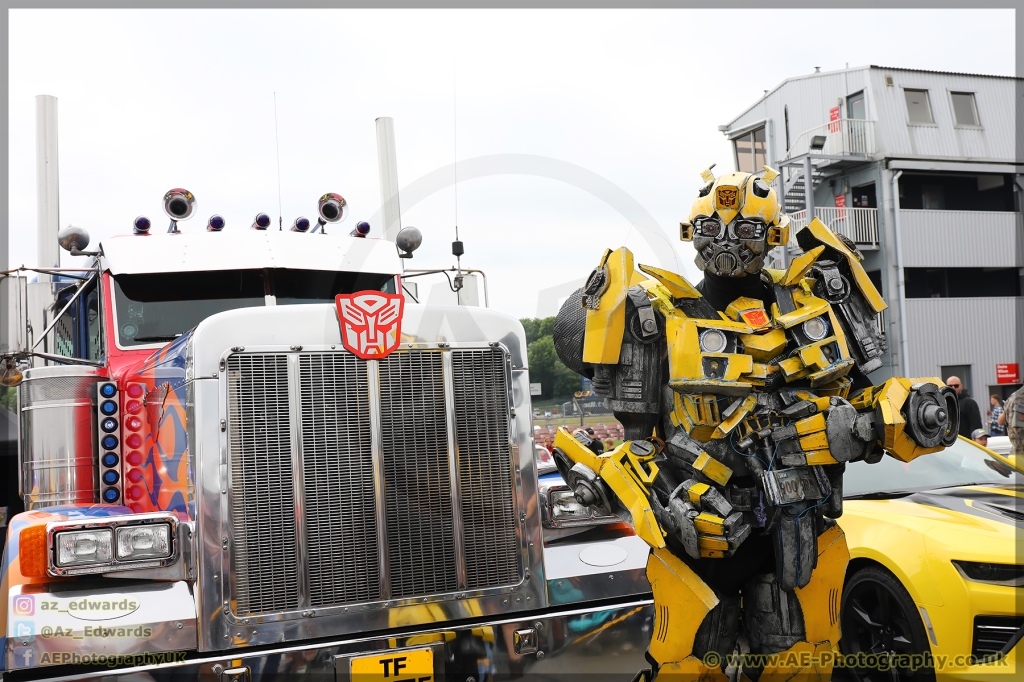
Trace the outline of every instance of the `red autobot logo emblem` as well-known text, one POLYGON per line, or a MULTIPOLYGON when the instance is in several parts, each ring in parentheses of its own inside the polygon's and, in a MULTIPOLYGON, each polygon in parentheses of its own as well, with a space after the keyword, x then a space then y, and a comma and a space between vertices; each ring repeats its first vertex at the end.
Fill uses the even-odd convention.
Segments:
POLYGON ((403 308, 403 297, 399 295, 386 294, 376 291, 364 291, 351 294, 336 295, 336 302, 341 328, 342 343, 346 349, 362 359, 379 359, 385 357, 397 348, 400 342, 400 331, 403 308))

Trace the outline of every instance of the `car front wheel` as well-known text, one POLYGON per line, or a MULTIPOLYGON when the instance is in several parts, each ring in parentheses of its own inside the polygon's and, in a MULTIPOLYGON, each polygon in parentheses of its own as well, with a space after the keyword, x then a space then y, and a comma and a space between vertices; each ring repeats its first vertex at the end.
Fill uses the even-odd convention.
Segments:
POLYGON ((859 682, 928 682, 936 679, 931 666, 919 667, 923 661, 930 662, 930 650, 926 632, 917 608, 906 589, 892 573, 881 567, 870 567, 858 571, 848 578, 844 586, 840 613, 842 633, 839 648, 847 659, 851 676, 859 682), (905 661, 914 661, 910 667, 905 661), (889 661, 899 664, 893 667, 889 661))

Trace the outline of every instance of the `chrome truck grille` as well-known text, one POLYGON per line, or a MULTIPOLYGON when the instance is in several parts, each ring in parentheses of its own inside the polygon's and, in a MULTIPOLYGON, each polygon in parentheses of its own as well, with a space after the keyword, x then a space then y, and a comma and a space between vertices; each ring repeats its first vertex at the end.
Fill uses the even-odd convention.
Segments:
POLYGON ((227 364, 228 434, 234 612, 241 616, 446 595, 457 592, 478 592, 515 585, 523 578, 510 430, 509 360, 501 348, 397 351, 381 361, 365 361, 345 352, 232 355, 227 364))

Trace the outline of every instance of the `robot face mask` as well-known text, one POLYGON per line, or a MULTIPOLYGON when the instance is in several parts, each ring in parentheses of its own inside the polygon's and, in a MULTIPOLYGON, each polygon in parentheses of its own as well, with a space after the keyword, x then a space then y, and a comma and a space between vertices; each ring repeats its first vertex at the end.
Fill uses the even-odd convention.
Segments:
POLYGON ((708 168, 701 175, 706 183, 691 207, 690 220, 680 223, 680 238, 684 241, 692 241, 697 252, 696 263, 701 270, 723 277, 741 277, 762 271, 767 253, 773 248, 787 243, 789 231, 789 219, 781 213, 778 196, 770 184, 779 174, 765 165, 762 179, 745 172, 732 173, 716 179, 708 168))
POLYGON ((716 214, 709 217, 697 217, 692 220, 694 246, 697 251, 696 264, 701 270, 725 277, 738 277, 759 272, 764 264, 765 257, 771 247, 768 243, 769 228, 763 221, 753 220, 737 215, 727 224, 716 214))

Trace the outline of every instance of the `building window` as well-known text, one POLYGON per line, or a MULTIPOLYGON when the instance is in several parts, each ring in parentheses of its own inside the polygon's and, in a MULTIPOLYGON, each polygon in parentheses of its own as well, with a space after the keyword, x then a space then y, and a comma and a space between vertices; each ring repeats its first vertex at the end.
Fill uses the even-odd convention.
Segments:
POLYGON ((905 96, 908 113, 909 122, 913 124, 934 124, 927 90, 920 90, 904 89, 905 96))
POLYGON ((876 190, 874 182, 860 186, 854 187, 851 192, 852 198, 852 203, 854 207, 865 208, 877 208, 876 190))
POLYGON ((899 180, 901 209, 918 209, 973 211, 1014 211, 1013 176, 998 174, 977 174, 917 173, 907 172, 899 180))
POLYGON ((974 93, 952 92, 951 96, 955 121, 957 126, 979 126, 979 122, 974 93))
POLYGON ((737 163, 737 171, 742 172, 753 173, 761 170, 767 162, 765 128, 761 127, 733 140, 734 141, 737 163))
POLYGON ((906 298, 963 298, 986 297, 1017 297, 1021 295, 1021 277, 1019 268, 905 268, 906 298))

